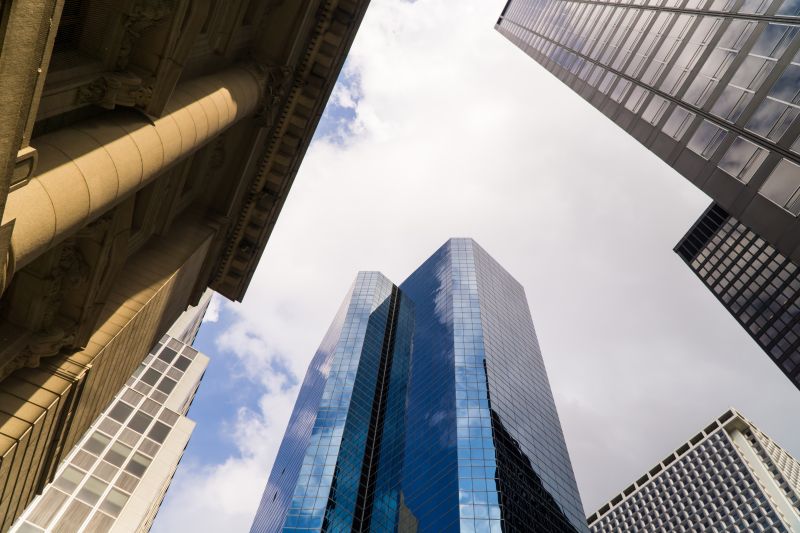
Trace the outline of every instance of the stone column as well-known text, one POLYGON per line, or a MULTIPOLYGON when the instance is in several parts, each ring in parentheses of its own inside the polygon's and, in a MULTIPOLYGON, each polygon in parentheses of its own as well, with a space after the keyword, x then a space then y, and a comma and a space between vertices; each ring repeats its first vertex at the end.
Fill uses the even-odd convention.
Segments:
POLYGON ((9 194, 3 219, 3 223, 16 219, 12 239, 12 247, 16 269, 22 268, 39 255, 99 217, 121 201, 149 183, 163 171, 200 147, 240 119, 253 113, 259 105, 264 81, 258 69, 236 67, 208 76, 185 82, 177 87, 161 118, 151 121, 135 111, 116 110, 35 139, 31 143, 39 152, 38 172, 25 186, 9 194))
MULTIPOLYGON (((0 34, 0 108, 3 112, 0 122, 0 218, 3 213, 9 188, 12 184, 26 180, 34 170, 36 162, 36 151, 28 146, 28 142, 45 75, 47 63, 64 0, 27 0, 13 2, 0 11, 0 27, 4 28, 0 34)), ((9 250, 13 223, 7 223, 0 226, 0 296, 6 287, 14 268, 12 255, 9 250)))

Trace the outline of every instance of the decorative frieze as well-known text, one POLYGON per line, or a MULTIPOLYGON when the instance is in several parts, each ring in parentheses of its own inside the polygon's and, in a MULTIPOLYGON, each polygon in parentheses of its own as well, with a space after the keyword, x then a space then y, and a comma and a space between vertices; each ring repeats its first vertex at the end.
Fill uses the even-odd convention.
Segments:
POLYGON ((93 104, 108 109, 113 109, 116 105, 145 108, 152 96, 152 87, 145 85, 141 78, 129 72, 116 72, 105 74, 78 90, 78 102, 82 104, 93 104))

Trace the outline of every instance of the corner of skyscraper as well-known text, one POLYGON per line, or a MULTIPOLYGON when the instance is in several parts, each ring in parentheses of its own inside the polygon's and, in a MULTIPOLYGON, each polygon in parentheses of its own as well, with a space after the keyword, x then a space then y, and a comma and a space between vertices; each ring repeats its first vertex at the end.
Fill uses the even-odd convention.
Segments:
POLYGON ((800 387, 800 325, 795 318, 796 271, 800 263, 800 64, 800 3, 794 0, 660 0, 631 2, 566 0, 508 0, 494 28, 710 197, 715 207, 706 217, 724 212, 726 236, 709 236, 708 248, 697 250, 703 258, 687 257, 686 240, 678 247, 683 258, 796 386, 800 387), (735 243, 737 236, 746 236, 743 245, 735 243))
POLYGON ((398 287, 378 272, 359 273, 310 365, 250 532, 301 531, 498 532, 502 531, 589 532, 523 287, 471 238, 453 238, 446 242, 398 287))

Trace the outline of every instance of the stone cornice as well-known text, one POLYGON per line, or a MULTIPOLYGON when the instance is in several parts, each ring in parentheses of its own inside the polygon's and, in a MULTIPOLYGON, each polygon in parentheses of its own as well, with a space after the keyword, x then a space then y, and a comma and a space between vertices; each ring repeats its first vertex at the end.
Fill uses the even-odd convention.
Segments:
POLYGON ((236 219, 228 233, 216 272, 210 281, 210 287, 233 300, 242 300, 316 128, 370 0, 322 0, 317 10, 313 28, 307 38, 302 56, 295 66, 264 66, 268 76, 264 111, 259 115, 270 132, 263 157, 236 219))

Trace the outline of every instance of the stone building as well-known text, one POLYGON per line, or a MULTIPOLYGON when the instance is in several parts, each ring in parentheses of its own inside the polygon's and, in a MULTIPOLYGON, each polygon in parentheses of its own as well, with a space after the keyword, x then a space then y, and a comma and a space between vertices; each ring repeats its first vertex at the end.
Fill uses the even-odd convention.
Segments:
POLYGON ((0 275, 0 531, 5 530, 54 475, 56 467, 182 311, 209 287, 236 301, 243 296, 290 187, 368 3, 359 0, 0 0, 0 275))

